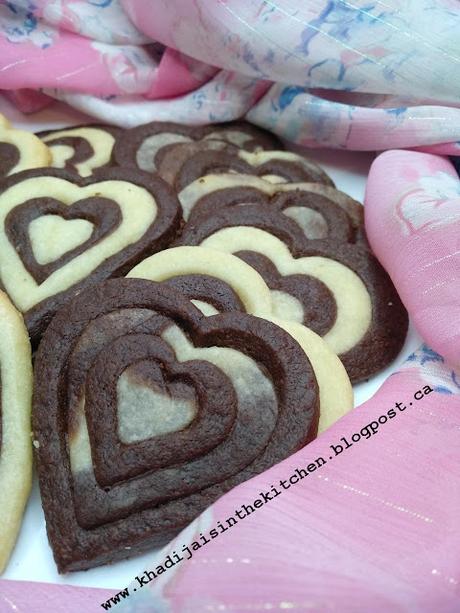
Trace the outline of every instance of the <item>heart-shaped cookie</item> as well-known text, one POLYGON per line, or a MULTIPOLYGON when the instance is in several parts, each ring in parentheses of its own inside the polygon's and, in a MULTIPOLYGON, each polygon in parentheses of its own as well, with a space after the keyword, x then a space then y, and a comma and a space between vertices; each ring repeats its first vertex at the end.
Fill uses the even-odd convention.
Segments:
MULTIPOLYGON (((279 201, 260 203, 260 194, 250 190, 243 191, 219 189, 218 175, 202 178, 205 194, 202 199, 197 197, 198 185, 194 187, 194 206, 177 245, 198 245, 238 255, 259 272, 271 290, 274 311, 279 317, 304 324, 322 336, 342 360, 353 383, 367 378, 385 366, 396 356, 403 344, 408 325, 407 314, 390 279, 362 241, 358 240, 360 228, 354 226, 350 215, 344 217, 345 226, 334 225, 333 208, 328 223, 330 234, 327 238, 310 238, 297 222, 283 212, 290 208, 315 207, 300 198, 298 203, 295 189, 282 194, 279 201), (217 189, 207 189, 206 182, 211 182, 217 189), (341 228, 347 231, 340 237, 341 228)), ((328 219, 327 208, 323 204, 318 208, 323 218, 328 219)))
POLYGON ((96 170, 110 165, 112 151, 116 138, 122 135, 123 129, 112 126, 95 124, 71 127, 60 130, 46 131, 39 134, 40 138, 49 147, 52 158, 50 166, 57 168, 63 168, 77 172, 81 176, 89 176, 96 170))
POLYGON ((0 414, 0 573, 3 571, 15 543, 21 525, 22 517, 32 483, 32 449, 30 433, 31 429, 30 419, 32 395, 32 370, 31 349, 27 331, 20 313, 16 310, 4 293, 0 291, 0 362, 1 372, 0 389, 1 393, 0 414))
POLYGON ((29 169, 49 166, 51 159, 51 155, 49 149, 42 143, 38 137, 31 133, 15 129, 9 125, 9 123, 5 118, 4 122, 0 121, 0 179, 15 173, 29 169))
POLYGON ((280 141, 272 134, 245 122, 236 122, 195 127, 167 122, 152 122, 125 131, 122 135, 117 138, 113 151, 113 159, 120 166, 135 168, 151 172, 156 170, 161 158, 169 148, 178 144, 189 143, 206 140, 219 141, 250 151, 256 151, 262 149, 283 149, 280 141))
POLYGON ((87 568, 131 555, 167 541, 221 494, 290 455, 315 436, 318 417, 318 389, 312 368, 302 347, 286 332, 273 323, 242 313, 223 313, 207 318, 179 292, 164 285, 140 279, 113 279, 82 292, 58 312, 45 333, 36 355, 33 430, 37 441, 36 456, 48 534, 60 572, 87 568), (114 444, 122 451, 122 458, 110 447, 114 444), (162 407, 166 407, 167 423, 163 421, 162 407))
POLYGON ((272 293, 260 275, 250 266, 236 256, 202 247, 190 247, 184 246, 165 250, 142 261, 127 276, 161 282, 179 291, 207 316, 222 312, 244 312, 273 321, 290 333, 302 347, 311 362, 318 383, 320 400, 320 414, 318 432, 324 431, 353 407, 353 395, 350 381, 342 364, 337 356, 319 336, 301 324, 282 320, 274 315, 275 306, 272 293))
POLYGON ((242 150, 231 151, 227 150, 197 152, 183 163, 174 180, 174 186, 178 192, 201 177, 208 175, 222 173, 234 173, 245 175, 254 175, 272 183, 284 183, 315 182, 334 187, 333 183, 327 174, 312 160, 292 152, 282 151, 263 151, 249 152, 242 150))
POLYGON ((99 171, 90 178, 84 179, 69 171, 53 169, 38 169, 17 174, 0 184, 0 276, 2 285, 18 308, 23 312, 32 339, 36 342, 54 312, 71 296, 97 281, 122 274, 146 255, 150 255, 165 246, 174 238, 181 220, 180 206, 170 187, 159 178, 128 169, 107 169, 99 171), (64 221, 56 222, 57 217, 72 223, 70 227, 64 221))

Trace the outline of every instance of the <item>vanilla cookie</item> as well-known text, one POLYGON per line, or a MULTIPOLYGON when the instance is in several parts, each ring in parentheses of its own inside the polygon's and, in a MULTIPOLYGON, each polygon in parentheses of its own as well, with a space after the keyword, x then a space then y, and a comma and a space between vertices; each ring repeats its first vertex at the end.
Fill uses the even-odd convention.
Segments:
POLYGON ((119 166, 136 168, 150 172, 157 170, 157 166, 166 148, 179 144, 205 140, 222 141, 248 151, 256 151, 262 149, 283 149, 280 141, 272 134, 245 122, 236 122, 198 127, 194 127, 168 122, 153 122, 127 130, 117 139, 113 152, 113 159, 119 166))
POLYGON ((139 553, 166 543, 225 492, 288 457, 316 437, 318 419, 318 388, 312 367, 302 347, 286 331, 271 322, 244 313, 228 312, 206 317, 179 291, 151 281, 131 278, 106 281, 81 293, 55 315, 42 340, 35 359, 33 423, 40 488, 49 540, 60 572, 85 569, 139 553))
POLYGON ((81 177, 89 176, 97 170, 111 165, 112 151, 116 137, 121 136, 124 131, 120 128, 106 125, 83 125, 50 131, 40 133, 41 140, 49 147, 52 157, 51 166, 57 168, 63 168, 77 172, 81 177))
POLYGON ((51 159, 51 155, 49 149, 42 143, 38 137, 29 132, 14 129, 4 117, 2 120, 0 115, 0 179, 27 169, 38 168, 49 166, 51 159))
POLYGON ((31 487, 32 475, 31 409, 32 391, 32 370, 31 349, 27 332, 21 315, 14 307, 4 293, 0 291, 0 368, 1 372, 0 381, 1 400, 0 405, 0 573, 4 570, 15 543, 20 528, 25 507, 31 487))
POLYGON ((320 414, 318 430, 320 434, 353 407, 353 396, 350 381, 342 364, 336 355, 321 338, 309 329, 299 323, 289 322, 275 317, 272 294, 263 279, 254 269, 239 258, 229 254, 201 247, 188 247, 184 246, 165 250, 142 261, 127 276, 161 282, 179 291, 207 316, 225 312, 235 311, 251 314, 272 321, 289 332, 301 346, 310 360, 318 383, 320 399, 320 414))
MULTIPOLYGON (((393 360, 403 345, 408 325, 407 314, 389 277, 368 249, 359 243, 355 244, 329 228, 330 234, 325 238, 310 239, 301 228, 275 206, 266 203, 236 204, 249 202, 247 193, 244 199, 234 194, 228 206, 210 207, 214 212, 205 214, 197 200, 196 214, 189 219, 177 244, 201 246, 235 254, 257 270, 271 290, 275 314, 281 318, 303 324, 324 338, 331 348, 342 360, 353 383, 368 378, 393 360)), ((219 190, 219 200, 227 202, 226 190, 219 190)))
POLYGON ((0 185, 0 280, 3 287, 19 310, 24 313, 26 323, 34 342, 38 339, 55 311, 73 295, 95 282, 123 274, 144 257, 168 245, 177 233, 181 220, 180 206, 171 188, 159 178, 129 169, 103 169, 86 179, 66 170, 50 169, 39 169, 13 175, 0 185))
POLYGON ((0 113, 0 127, 6 128, 11 126, 10 122, 9 121, 4 115, 0 113))

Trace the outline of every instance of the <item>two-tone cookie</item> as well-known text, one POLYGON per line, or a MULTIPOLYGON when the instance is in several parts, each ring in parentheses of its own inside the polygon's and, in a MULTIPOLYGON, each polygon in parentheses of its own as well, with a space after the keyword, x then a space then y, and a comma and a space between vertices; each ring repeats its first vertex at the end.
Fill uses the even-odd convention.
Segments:
POLYGON ((33 341, 37 341, 55 311, 71 297, 87 286, 114 276, 123 275, 144 257, 167 246, 175 236, 181 223, 180 206, 171 188, 158 177, 128 169, 104 169, 85 179, 67 170, 39 169, 16 174, 0 184, 0 280, 3 287, 19 310, 23 313, 33 341))
MULTIPOLYGON (((227 150, 199 151, 185 161, 174 178, 174 186, 178 192, 198 179, 207 175, 234 173, 240 175, 254 175, 272 183, 319 183, 333 187, 333 183, 329 177, 318 164, 307 158, 292 152, 284 151, 263 151, 249 152, 241 149, 227 150)), ((160 166, 160 170, 167 165, 163 162, 160 166)), ((171 154, 175 152, 173 148, 171 154)))
POLYGON ((51 546, 60 572, 83 569, 133 555, 168 541, 222 494, 294 453, 316 435, 318 416, 318 389, 312 367, 302 347, 283 329, 269 321, 243 313, 229 312, 206 317, 180 292, 163 284, 133 278, 109 280, 81 293, 59 311, 47 329, 36 354, 33 423, 40 488, 51 546))
POLYGON ((95 125, 84 125, 43 132, 39 134, 42 140, 49 148, 52 156, 51 167, 62 168, 76 172, 81 176, 86 177, 91 175, 97 170, 111 165, 112 152, 116 137, 122 136, 123 130, 113 126, 93 124, 95 125))
POLYGON ((30 132, 15 129, 10 124, 7 119, 0 115, 0 179, 27 169, 38 168, 49 166, 51 159, 51 155, 49 150, 43 142, 36 136, 30 132))
MULTIPOLYGON (((226 190, 219 181, 219 175, 202 178, 203 200, 198 196, 199 185, 195 185, 192 212, 177 244, 203 246, 236 255, 257 270, 271 290, 275 314, 282 318, 303 324, 319 334, 341 358, 353 382, 366 379, 392 361, 402 347, 408 327, 407 314, 389 277, 365 245, 356 240, 352 222, 346 223, 346 213, 340 224, 334 226, 332 216, 324 239, 308 236, 301 224, 284 212, 291 207, 302 208, 296 201, 296 190, 290 191, 288 206, 263 202, 251 201, 251 192, 226 190), (216 194, 207 184, 207 180, 213 184, 216 194)), ((327 219, 326 209, 321 209, 322 218, 327 219)))
POLYGON ((226 143, 248 151, 256 151, 262 149, 283 149, 280 141, 272 134, 245 122, 236 122, 195 127, 167 122, 152 122, 125 131, 116 141, 113 151, 114 162, 120 166, 125 167, 135 168, 150 172, 156 171, 163 155, 167 152, 170 147, 180 144, 207 141, 217 141, 226 143))
POLYGON ((340 360, 322 339, 311 330, 300 324, 279 319, 274 315, 273 294, 259 274, 241 259, 229 254, 201 247, 189 247, 185 246, 165 250, 142 261, 126 276, 161 282, 179 291, 191 301, 203 314, 210 316, 218 313, 233 312, 248 313, 272 321, 290 333, 302 347, 311 362, 318 384, 320 400, 320 414, 318 432, 321 433, 351 409, 353 405, 353 395, 350 381, 340 360))
POLYGON ((273 184, 258 177, 233 174, 212 174, 200 178, 191 183, 179 192, 178 196, 189 228, 203 219, 227 208, 240 208, 250 205, 259 205, 257 209, 263 218, 266 209, 272 218, 277 214, 282 227, 287 226, 291 234, 296 236, 298 242, 315 239, 327 239, 367 246, 364 229, 363 206, 346 194, 330 186, 318 183, 297 183, 273 184))
POLYGON ((25 507, 31 487, 32 477, 31 405, 32 397, 32 370, 31 349, 27 331, 20 313, 16 310, 4 293, 0 293, 0 409, 0 573, 4 570, 15 543, 20 528, 25 507))

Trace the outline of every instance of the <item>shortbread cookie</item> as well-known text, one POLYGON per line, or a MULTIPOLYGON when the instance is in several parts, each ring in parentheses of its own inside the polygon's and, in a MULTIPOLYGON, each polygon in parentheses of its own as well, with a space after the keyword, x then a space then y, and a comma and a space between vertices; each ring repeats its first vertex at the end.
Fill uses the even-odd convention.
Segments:
POLYGON ((393 360, 403 345, 408 325, 407 314, 389 277, 370 252, 359 245, 341 242, 333 235, 325 239, 309 240, 290 219, 271 206, 253 204, 244 206, 226 206, 208 216, 198 215, 187 223, 177 245, 199 245, 237 255, 259 272, 271 290, 275 313, 282 318, 301 323, 320 335, 341 358, 352 382, 366 379, 393 360))
POLYGON ((272 183, 292 183, 305 182, 319 183, 333 187, 333 183, 326 173, 315 162, 295 153, 284 151, 266 151, 248 152, 240 149, 235 152, 225 151, 205 151, 196 153, 183 164, 176 176, 174 183, 176 190, 180 191, 201 177, 212 174, 225 173, 236 173, 242 175, 254 175, 272 183))
POLYGON ((32 372, 31 349, 27 332, 22 318, 4 293, 0 291, 0 368, 1 372, 0 381, 1 398, 0 407, 0 574, 4 569, 17 538, 32 481, 32 449, 30 416, 32 395, 32 372))
POLYGON ((157 170, 157 165, 166 147, 183 143, 205 140, 223 141, 248 151, 256 151, 262 149, 283 149, 280 141, 272 134, 245 122, 234 122, 226 124, 218 124, 200 127, 194 127, 167 122, 152 122, 126 131, 117 140, 113 152, 114 161, 120 166, 136 168, 151 172, 157 170))
POLYGON ((83 125, 68 128, 40 133, 41 140, 50 148, 52 159, 51 166, 75 171, 82 177, 90 176, 95 171, 110 165, 115 138, 122 135, 123 129, 105 125, 83 125))
POLYGON ((10 175, 24 170, 49 166, 51 159, 51 155, 49 149, 42 143, 38 137, 27 131, 17 130, 10 126, 8 120, 4 119, 0 121, 0 179, 10 175))
POLYGON ((144 257, 168 245, 175 236, 181 221, 180 207, 176 197, 169 186, 159 178, 129 169, 105 169, 86 179, 66 170, 46 169, 30 171, 14 175, 0 185, 0 282, 19 310, 23 312, 32 339, 36 341, 54 312, 66 301, 85 287, 98 281, 123 274, 144 257))
POLYGON ((4 115, 0 113, 0 127, 6 128, 11 126, 10 122, 9 121, 4 115))
POLYGON ((332 187, 315 183, 302 183, 272 184, 257 177, 231 174, 216 174, 205 176, 195 181, 179 192, 179 198, 183 211, 184 219, 189 222, 189 228, 206 217, 225 208, 240 208, 247 205, 260 205, 256 208, 264 218, 266 210, 270 209, 269 216, 279 218, 280 225, 289 227, 290 233, 298 237, 298 241, 302 242, 306 239, 328 239, 351 243, 359 243, 367 247, 364 230, 363 206, 348 196, 332 187))
POLYGON ((289 322, 274 318, 271 292, 262 278, 254 269, 239 258, 229 254, 201 247, 188 247, 184 246, 165 250, 142 261, 127 276, 161 282, 179 291, 207 316, 222 312, 236 311, 249 313, 275 322, 289 332, 303 348, 311 363, 318 382, 320 398, 320 415, 318 431, 322 432, 352 408, 353 404, 353 395, 350 381, 342 364, 336 355, 321 338, 309 329, 299 323, 289 322))
POLYGON ((33 421, 39 479, 49 538, 60 573, 82 569, 124 558, 166 542, 227 490, 289 456, 316 436, 318 414, 318 390, 312 367, 300 345, 285 331, 271 322, 242 313, 223 313, 207 318, 177 290, 143 279, 118 279, 106 281, 80 294, 56 314, 43 338, 36 355, 33 421))

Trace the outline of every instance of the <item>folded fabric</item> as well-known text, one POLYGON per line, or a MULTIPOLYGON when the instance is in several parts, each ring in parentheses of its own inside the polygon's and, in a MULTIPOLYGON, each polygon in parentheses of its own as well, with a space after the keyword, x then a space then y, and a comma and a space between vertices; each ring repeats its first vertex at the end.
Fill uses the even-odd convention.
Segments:
POLYGON ((460 327, 454 323, 460 321, 460 256, 458 237, 460 230, 460 180, 453 166, 446 158, 418 152, 389 151, 380 155, 372 165, 367 183, 365 213, 367 235, 375 253, 390 275, 420 334, 436 351, 460 368, 460 327))
POLYGON ((457 0, 388 0, 384 3, 365 0, 313 0, 306 5, 298 0, 239 0, 182 2, 178 0, 106 0, 99 2, 41 0, 33 3, 22 0, 0 1, 0 89, 38 88, 100 119, 103 115, 119 126, 133 126, 155 118, 198 124, 221 121, 243 117, 301 145, 366 150, 394 148, 436 147, 433 152, 456 155, 460 150, 460 12, 457 0), (208 82, 215 75, 218 83, 208 82), (254 89, 258 95, 247 95, 254 89))

